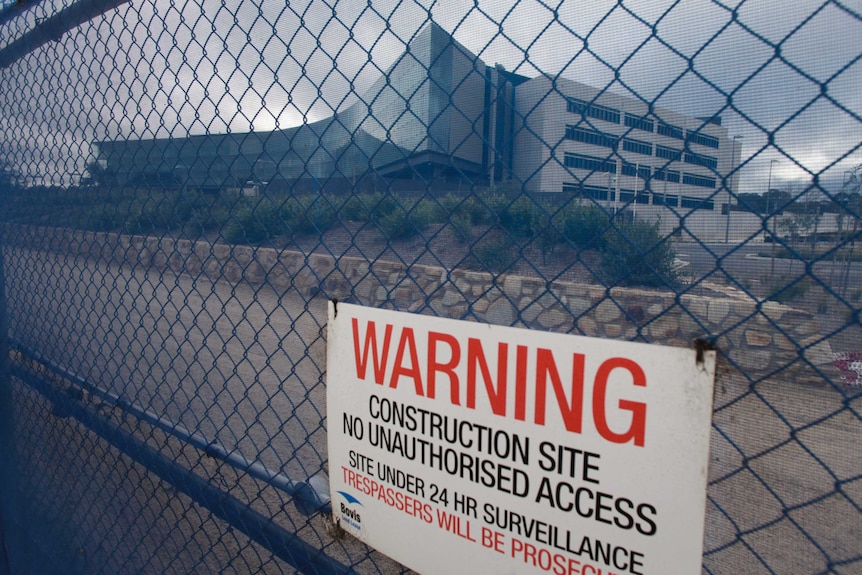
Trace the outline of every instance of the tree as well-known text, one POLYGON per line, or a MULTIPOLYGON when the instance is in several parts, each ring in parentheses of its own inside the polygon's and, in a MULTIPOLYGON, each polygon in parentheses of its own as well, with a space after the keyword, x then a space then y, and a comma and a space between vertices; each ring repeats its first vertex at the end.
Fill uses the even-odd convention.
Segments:
POLYGON ((765 210, 765 204, 763 195, 754 193, 740 193, 738 196, 738 204, 741 211, 748 211, 754 213, 762 214, 765 210))
POLYGON ((834 201, 838 208, 838 212, 836 217, 839 227, 839 237, 843 236, 845 229, 845 220, 849 217, 852 223, 852 228, 854 231, 858 230, 860 218, 862 218, 862 164, 859 164, 845 171, 845 177, 842 187, 842 191, 834 196, 834 201))
POLYGON ((852 262, 856 239, 859 234, 860 222, 862 218, 862 164, 857 164, 846 171, 841 193, 836 195, 835 201, 840 205, 841 209, 836 217, 839 229, 838 238, 839 246, 843 243, 847 243, 847 248, 844 252, 846 256, 841 263, 841 268, 839 272, 839 290, 842 295, 846 295, 846 291, 849 285, 850 275, 850 269, 852 262), (846 237, 849 231, 849 243, 846 237))
POLYGON ((20 202, 16 201, 15 196, 20 187, 22 180, 21 174, 11 163, 6 155, 0 149, 0 220, 6 220, 15 217, 13 213, 19 206, 20 202))
POLYGON ((19 171, 12 166, 11 162, 4 156, 0 154, 0 190, 10 190, 18 187, 21 180, 21 175, 19 171))
POLYGON ((87 162, 86 167, 87 175, 81 179, 81 184, 85 186, 95 185, 96 186, 103 186, 111 182, 114 175, 104 164, 104 163, 97 160, 94 160, 87 162))
POLYGON ((779 189, 771 189, 763 194, 747 193, 742 193, 738 194, 738 201, 742 209, 759 214, 771 214, 776 213, 780 214, 792 202, 793 198, 792 193, 779 189))

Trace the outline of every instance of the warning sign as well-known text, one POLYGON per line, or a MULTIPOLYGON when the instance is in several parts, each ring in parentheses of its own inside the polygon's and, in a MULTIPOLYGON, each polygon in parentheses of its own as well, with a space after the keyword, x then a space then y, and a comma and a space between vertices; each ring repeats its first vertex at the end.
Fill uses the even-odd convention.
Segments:
POLYGON ((330 303, 327 360, 327 411, 331 492, 334 517, 344 530, 420 573, 551 573, 558 575, 700 573, 715 358, 715 353, 540 332, 330 303))

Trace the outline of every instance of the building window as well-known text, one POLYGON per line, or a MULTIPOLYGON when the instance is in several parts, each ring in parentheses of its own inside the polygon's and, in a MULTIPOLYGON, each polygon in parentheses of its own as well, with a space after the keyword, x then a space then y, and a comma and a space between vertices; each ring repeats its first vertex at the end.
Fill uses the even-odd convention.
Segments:
POLYGON ((640 191, 636 192, 632 190, 627 190, 625 189, 620 191, 620 201, 627 204, 629 203, 646 204, 650 204, 650 194, 645 191, 640 191))
POLYGON ((644 131, 654 132, 654 121, 650 119, 638 116, 626 112, 625 117, 625 126, 644 131))
POLYGON ((652 145, 651 143, 629 138, 625 138, 623 141, 623 149, 627 151, 648 155, 652 155, 652 145))
POLYGON ((710 156, 691 153, 686 153, 684 161, 687 163, 692 164, 704 166, 714 169, 717 169, 717 159, 710 156))
POLYGON ((569 168, 588 170, 596 172, 612 173, 616 173, 616 162, 608 159, 582 155, 566 153, 564 159, 564 165, 569 168))
POLYGON ((681 140, 685 139, 684 138, 683 128, 670 124, 663 123, 659 122, 657 129, 657 134, 681 140))
POLYGON ((689 185, 711 188, 716 188, 716 180, 715 178, 699 176, 695 174, 687 173, 683 173, 683 183, 689 185))
POLYGON ((632 163, 624 162, 621 167, 621 174, 625 176, 635 176, 637 172, 637 176, 645 180, 649 179, 651 175, 651 168, 648 166, 642 166, 632 163))
POLYGON ((618 137, 614 135, 598 131, 575 127, 567 124, 566 131, 566 139, 577 141, 603 147, 616 149, 618 141, 618 137))
POLYGON ((673 170, 659 169, 657 168, 653 174, 653 179, 657 180, 664 181, 679 183, 680 181, 680 172, 673 170))
POLYGON ((585 186, 569 183, 563 183, 563 192, 600 201, 608 201, 609 193, 609 189, 592 186, 585 186))
POLYGON ((655 193, 654 191, 653 200, 653 205, 663 205, 673 207, 678 207, 678 196, 674 194, 669 194, 655 193))
POLYGON ((682 196, 681 201, 681 207, 695 210, 699 209, 714 210, 714 201, 696 197, 686 196, 682 196))
POLYGON ((658 157, 674 161, 678 161, 681 160, 682 154, 682 150, 660 145, 656 145, 656 149, 655 154, 658 157))
POLYGON ((613 108, 604 106, 590 102, 573 98, 567 98, 567 112, 580 114, 585 117, 593 118, 617 124, 619 124, 621 115, 620 111, 613 108))
POLYGON ((690 142, 717 149, 719 148, 719 139, 696 131, 689 130, 687 134, 687 140, 690 142))

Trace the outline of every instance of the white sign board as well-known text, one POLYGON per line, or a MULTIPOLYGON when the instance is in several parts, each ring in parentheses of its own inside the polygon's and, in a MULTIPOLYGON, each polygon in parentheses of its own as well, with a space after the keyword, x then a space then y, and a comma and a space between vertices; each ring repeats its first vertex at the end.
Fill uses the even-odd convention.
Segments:
POLYGON ((334 517, 345 531, 420 573, 552 573, 556 575, 700 574, 715 359, 716 353, 525 330, 333 303, 329 305, 327 363, 327 411, 331 492, 334 517))

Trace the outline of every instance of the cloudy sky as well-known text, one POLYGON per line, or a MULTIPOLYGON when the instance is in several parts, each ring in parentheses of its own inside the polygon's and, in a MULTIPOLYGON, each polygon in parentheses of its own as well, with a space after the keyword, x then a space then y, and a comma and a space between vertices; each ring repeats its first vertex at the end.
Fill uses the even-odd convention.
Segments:
MULTIPOLYGON (((82 170, 89 142, 104 138, 141 138, 282 128, 320 119, 351 104, 400 55, 413 36, 433 19, 484 61, 524 75, 558 74, 694 116, 721 115, 732 136, 738 135, 743 154, 741 191, 763 192, 773 159, 773 186, 817 176, 832 187, 847 168, 862 161, 862 0, 753 0, 521 1, 513 8, 504 0, 274 1, 224 3, 220 1, 131 0, 37 50, 0 73, 0 146, 32 173, 42 169, 50 180, 82 170)), ((1 47, 75 0, 46 0, 0 27, 1 47)))

